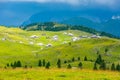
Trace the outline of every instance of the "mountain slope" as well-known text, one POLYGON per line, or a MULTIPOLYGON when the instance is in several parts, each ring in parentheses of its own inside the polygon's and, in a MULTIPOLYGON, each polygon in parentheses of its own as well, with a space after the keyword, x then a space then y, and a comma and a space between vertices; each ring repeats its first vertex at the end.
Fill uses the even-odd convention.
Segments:
POLYGON ((119 31, 120 20, 118 19, 113 19, 115 20, 108 19, 106 22, 104 21, 98 23, 96 20, 96 23, 94 19, 93 21, 87 18, 81 17, 77 17, 79 16, 78 14, 74 15, 72 13, 68 14, 69 13, 64 13, 64 12, 60 14, 60 12, 51 12, 49 13, 50 15, 49 14, 48 16, 48 12, 43 12, 45 13, 38 13, 31 16, 27 21, 23 22, 22 26, 26 26, 26 25, 34 23, 38 23, 43 22, 41 23, 46 22, 56 22, 64 24, 73 25, 79 25, 84 26, 95 29, 99 31, 103 31, 109 33, 111 33, 112 34, 120 37, 120 32, 119 34, 120 30, 119 31))
POLYGON ((102 29, 100 30, 102 30, 109 33, 119 36, 120 36, 120 28, 119 30, 120 26, 120 19, 114 19, 116 20, 110 19, 112 20, 108 20, 107 22, 102 23, 103 25, 102 29))
POLYGON ((78 17, 76 18, 72 18, 62 22, 62 23, 66 24, 77 25, 81 25, 89 27, 97 30, 102 31, 113 34, 114 35, 119 36, 120 38, 120 29, 119 31, 120 25, 120 20, 118 19, 114 19, 116 20, 111 19, 106 22, 102 22, 100 23, 94 22, 90 20, 85 18, 78 17))
POLYGON ((79 56, 80 58, 80 60, 83 64, 83 68, 92 69, 96 58, 98 55, 97 53, 101 54, 103 59, 106 61, 107 65, 109 65, 108 68, 113 62, 116 64, 120 62, 120 55, 119 57, 120 49, 120 42, 118 39, 114 39, 101 36, 103 37, 99 38, 91 38, 89 37, 93 35, 92 34, 81 31, 74 30, 64 31, 59 31, 55 32, 49 31, 27 31, 21 30, 17 28, 10 28, 0 27, 1 28, 0 38, 0 45, 1 43, 0 49, 1 47, 0 54, 0 58, 1 64, 0 62, 0 67, 6 66, 7 63, 11 64, 12 63, 15 61, 19 60, 21 61, 23 66, 25 65, 30 66, 36 67, 38 65, 38 61, 39 59, 43 60, 44 59, 51 62, 51 67, 56 67, 56 62, 59 57, 62 61, 62 67, 66 67, 68 65, 64 63, 65 60, 69 63, 74 67, 77 67, 78 63, 79 63, 78 58, 79 56), (80 39, 75 41, 71 40, 75 37, 79 37, 82 36, 84 37, 80 39), (84 59, 85 55, 88 59, 88 61, 84 61, 84 59), (71 62, 71 61, 74 56, 75 60, 74 62, 71 62), (34 35, 39 36, 34 38, 33 37, 30 37, 34 35), (55 37, 56 37, 57 35, 58 39, 58 40, 52 38, 55 37), (44 45, 38 45, 38 43, 42 43, 44 45), (47 44, 51 44, 51 46, 46 46, 47 44), (109 49, 108 50, 106 54, 105 49, 109 49), (71 33, 74 35, 69 35, 67 34, 71 33), (88 37, 85 37, 86 36, 88 37), (3 39, 4 38, 6 39, 3 39))
POLYGON ((78 25, 86 26, 92 28, 99 30, 98 29, 100 30, 102 25, 100 23, 94 22, 86 18, 80 17, 76 17, 66 20, 62 21, 63 24, 78 25))
MULTIPOLYGON (((117 36, 113 35, 109 33, 104 32, 95 30, 95 29, 83 26, 75 25, 70 25, 69 23, 69 25, 57 23, 55 22, 46 22, 42 23, 34 23, 21 27, 20 28, 24 30, 31 31, 41 31, 39 30, 44 31, 55 31, 70 30, 78 30, 86 32, 97 35, 105 36, 113 38, 120 38, 117 36)), ((89 24, 91 21, 85 19, 84 20, 83 23, 87 24, 85 22, 87 21, 89 24)), ((78 23, 80 20, 83 20, 83 19, 80 19, 79 19, 78 23)), ((76 20, 75 22, 77 22, 76 20)))

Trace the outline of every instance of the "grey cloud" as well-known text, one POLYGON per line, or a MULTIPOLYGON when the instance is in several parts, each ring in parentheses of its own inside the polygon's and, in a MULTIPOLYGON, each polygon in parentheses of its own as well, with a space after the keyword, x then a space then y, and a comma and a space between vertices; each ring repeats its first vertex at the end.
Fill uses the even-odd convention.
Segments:
POLYGON ((96 5, 105 6, 113 8, 114 7, 118 7, 119 5, 120 0, 0 0, 0 2, 32 2, 45 3, 49 3, 47 2, 54 3, 66 3, 72 5, 76 6, 74 5, 79 6, 77 5, 82 6, 86 5, 84 6, 94 5, 92 6, 96 5))

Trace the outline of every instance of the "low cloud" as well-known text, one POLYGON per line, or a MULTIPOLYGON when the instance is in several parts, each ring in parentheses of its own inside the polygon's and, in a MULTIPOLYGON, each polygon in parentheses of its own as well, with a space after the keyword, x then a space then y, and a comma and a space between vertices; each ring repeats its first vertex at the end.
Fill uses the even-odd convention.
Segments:
POLYGON ((112 16, 112 19, 120 19, 120 16, 112 16))

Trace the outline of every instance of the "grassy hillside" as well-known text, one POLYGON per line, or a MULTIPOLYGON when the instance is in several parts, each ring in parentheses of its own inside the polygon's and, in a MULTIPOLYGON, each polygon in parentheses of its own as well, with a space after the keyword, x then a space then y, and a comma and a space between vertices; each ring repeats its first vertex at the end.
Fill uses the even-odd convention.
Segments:
POLYGON ((35 58, 36 52, 38 52, 45 48, 45 49, 49 47, 46 47, 47 44, 52 44, 52 47, 54 47, 58 45, 62 45, 65 42, 66 43, 70 42, 72 37, 64 34, 64 32, 69 33, 71 33, 75 35, 73 36, 87 35, 91 35, 93 34, 89 34, 85 32, 79 31, 75 30, 77 31, 62 31, 58 32, 46 31, 24 31, 20 29, 16 28, 8 28, 1 26, 0 29, 0 56, 1 61, 0 66, 2 66, 6 64, 7 62, 11 62, 16 60, 17 59, 21 60, 26 61, 26 59, 28 59, 32 61, 33 62, 35 58), (59 39, 60 40, 55 41, 54 39, 53 41, 53 36, 54 36, 57 35, 59 39), (39 38, 31 38, 31 36, 32 36, 35 35, 39 38), (42 43, 43 44, 42 46, 38 45, 38 43, 42 43))
POLYGON ((0 27, 0 67, 2 67, 6 66, 7 63, 11 64, 12 63, 15 61, 19 60, 21 61, 23 66, 26 65, 30 66, 37 67, 38 63, 38 60, 42 60, 44 59, 47 61, 45 62, 50 61, 52 67, 56 67, 57 60, 60 59, 62 60, 62 67, 67 67, 68 63, 72 65, 72 67, 77 67, 79 62, 81 61, 83 64, 83 68, 92 69, 93 69, 93 65, 98 55, 97 53, 101 54, 103 59, 105 60, 108 66, 112 64, 113 62, 117 64, 120 63, 120 42, 119 40, 105 37, 97 38, 83 38, 74 42, 72 39, 73 37, 86 36, 92 36, 92 34, 81 31, 74 30, 64 31, 53 32, 51 31, 24 31, 20 29, 16 28, 10 28, 0 27), (58 37, 58 40, 54 40, 53 37, 56 36, 58 37), (88 61, 84 61, 84 59, 85 55, 88 59, 88 61), (73 56, 75 59, 75 61, 73 63, 72 60, 73 56), (33 38, 30 37, 34 35, 38 37, 33 38), (52 45, 49 47, 45 45, 50 44, 52 45), (69 34, 70 33, 74 35, 72 36, 67 34, 69 34), (38 43, 42 43, 42 45, 38 45, 38 43), (105 53, 105 49, 108 49, 107 53, 106 51, 105 53), (80 61, 78 61, 78 57, 80 57, 80 61), (64 63, 64 61, 67 61, 67 63, 64 63))

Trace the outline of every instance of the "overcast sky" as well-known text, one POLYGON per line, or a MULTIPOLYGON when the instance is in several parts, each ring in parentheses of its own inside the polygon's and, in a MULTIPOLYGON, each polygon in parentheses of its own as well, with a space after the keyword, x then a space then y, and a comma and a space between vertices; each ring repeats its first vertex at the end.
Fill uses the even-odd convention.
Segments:
POLYGON ((120 0, 0 0, 0 2, 32 2, 45 3, 65 3, 76 6, 79 5, 87 5, 92 4, 99 5, 103 5, 108 6, 112 8, 113 7, 119 6, 119 4, 120 0))
MULTIPOLYGON (((63 10, 80 11, 85 10, 88 11, 86 10, 90 11, 88 13, 93 10, 101 9, 99 10, 104 11, 108 11, 112 13, 117 13, 114 15, 119 15, 120 9, 120 4, 119 6, 120 0, 0 0, 0 24, 6 25, 4 24, 11 25, 18 25, 22 23, 23 21, 27 20, 30 16, 34 14, 42 11, 61 10, 61 11, 63 10)), ((106 14, 108 14, 107 12, 106 14)))

